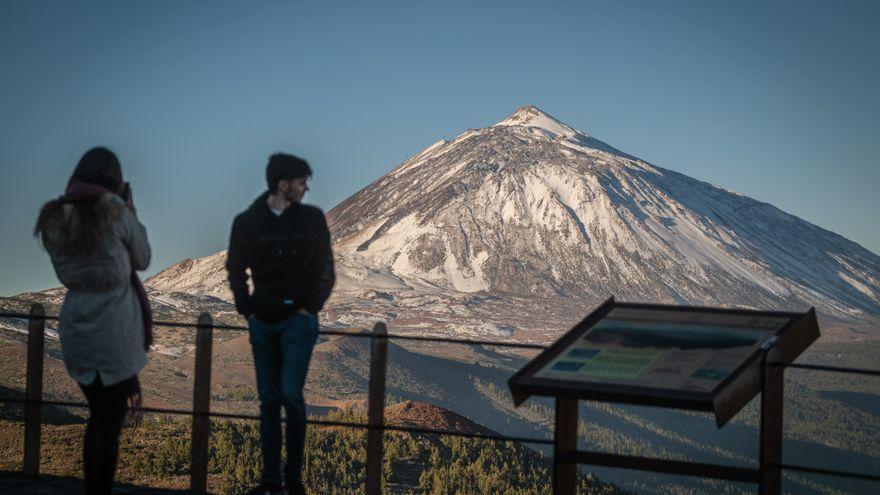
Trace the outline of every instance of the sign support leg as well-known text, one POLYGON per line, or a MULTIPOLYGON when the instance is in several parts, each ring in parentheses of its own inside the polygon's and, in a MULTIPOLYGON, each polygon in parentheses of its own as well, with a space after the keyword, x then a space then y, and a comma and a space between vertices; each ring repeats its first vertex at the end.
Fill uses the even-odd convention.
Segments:
POLYGON ((577 399, 556 398, 554 442, 554 460, 553 495, 575 495, 577 488, 577 462, 560 462, 561 455, 577 451, 577 433, 578 403, 577 399))
POLYGON ((759 494, 764 495, 777 495, 781 493, 782 473, 781 466, 783 441, 784 367, 771 365, 768 356, 769 352, 764 352, 763 364, 761 407, 760 446, 759 458, 760 472, 759 494))

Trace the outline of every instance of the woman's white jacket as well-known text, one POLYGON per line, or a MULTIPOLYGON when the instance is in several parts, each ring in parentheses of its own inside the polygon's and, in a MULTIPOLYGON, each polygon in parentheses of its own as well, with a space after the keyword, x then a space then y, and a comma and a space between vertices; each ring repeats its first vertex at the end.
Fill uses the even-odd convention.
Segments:
MULTIPOLYGON (((70 375, 81 384, 90 385, 98 375, 106 387, 136 375, 146 365, 147 357, 144 348, 144 333, 141 309, 131 278, 132 270, 145 270, 149 264, 151 255, 145 228, 117 195, 108 193, 101 197, 98 204, 111 219, 93 255, 85 256, 68 254, 50 241, 59 226, 50 224, 47 234, 50 242, 45 243, 58 278, 68 290, 60 312, 58 329, 64 361, 70 375)), ((71 206, 66 204, 60 222, 70 222, 71 206)))

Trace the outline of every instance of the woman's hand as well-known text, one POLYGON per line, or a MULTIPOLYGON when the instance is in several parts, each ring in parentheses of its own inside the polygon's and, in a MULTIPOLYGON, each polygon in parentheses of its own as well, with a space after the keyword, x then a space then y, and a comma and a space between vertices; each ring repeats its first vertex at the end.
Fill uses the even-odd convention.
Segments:
POLYGON ((133 195, 130 183, 125 182, 125 194, 124 196, 126 201, 126 205, 132 212, 136 214, 136 209, 133 203, 133 195))
POLYGON ((143 407, 143 397, 141 387, 138 376, 135 374, 134 382, 127 398, 127 403, 128 409, 125 422, 131 426, 135 426, 139 425, 143 417, 143 411, 139 410, 143 407))

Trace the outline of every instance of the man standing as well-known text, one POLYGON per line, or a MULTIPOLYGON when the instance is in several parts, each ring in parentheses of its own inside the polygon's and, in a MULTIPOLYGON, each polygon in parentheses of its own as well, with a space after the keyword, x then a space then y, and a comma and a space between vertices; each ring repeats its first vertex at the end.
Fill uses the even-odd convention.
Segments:
POLYGON ((268 190, 234 220, 226 262, 230 285, 238 312, 247 318, 261 406, 260 428, 263 459, 262 484, 250 492, 256 495, 281 494, 282 490, 280 407, 284 406, 287 418, 286 441, 287 462, 283 473, 290 495, 305 493, 302 481, 302 469, 305 440, 306 415, 303 390, 312 351, 318 336, 318 314, 329 296, 335 281, 329 231, 322 210, 300 203, 312 172, 306 161, 290 154, 276 153, 270 157, 266 171, 268 190), (253 294, 248 291, 248 268, 253 286, 253 294))

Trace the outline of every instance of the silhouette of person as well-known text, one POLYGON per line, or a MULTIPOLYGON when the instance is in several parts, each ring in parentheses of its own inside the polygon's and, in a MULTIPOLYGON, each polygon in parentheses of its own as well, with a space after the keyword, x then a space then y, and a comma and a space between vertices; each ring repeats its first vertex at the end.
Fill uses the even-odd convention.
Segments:
POLYGON ((119 439, 127 407, 141 406, 141 390, 137 374, 147 363, 146 352, 152 340, 149 302, 135 271, 147 269, 151 254, 145 228, 137 219, 128 184, 123 182, 120 164, 115 154, 106 148, 98 147, 86 152, 80 160, 62 196, 45 204, 40 213, 34 232, 48 252, 57 276, 67 290, 60 312, 58 329, 64 362, 69 373, 77 382, 87 398, 89 413, 83 447, 83 464, 86 494, 110 494, 115 476, 119 439))
POLYGON ((261 406, 260 428, 263 460, 262 483, 250 492, 258 495, 282 493, 280 407, 284 406, 286 413, 286 441, 287 463, 282 474, 290 495, 306 493, 302 481, 302 467, 305 442, 306 414, 303 392, 308 367, 319 330, 318 314, 331 293, 335 278, 329 230, 323 212, 318 208, 302 204, 302 197, 308 189, 307 182, 313 173, 307 162, 293 155, 277 153, 270 157, 266 170, 268 190, 259 196, 247 210, 237 216, 233 223, 226 263, 230 285, 238 312, 247 318, 261 406), (248 292, 248 269, 253 286, 253 293, 248 292))

